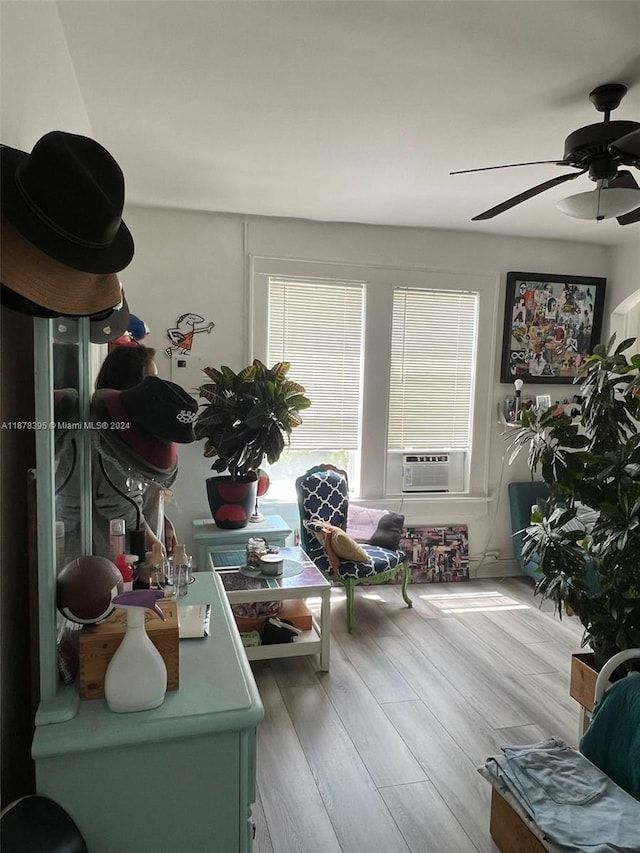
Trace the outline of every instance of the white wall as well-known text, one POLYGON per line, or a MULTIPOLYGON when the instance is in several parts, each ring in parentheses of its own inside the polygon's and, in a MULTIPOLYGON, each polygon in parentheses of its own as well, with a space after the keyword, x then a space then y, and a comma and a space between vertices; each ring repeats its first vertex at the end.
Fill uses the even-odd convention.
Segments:
POLYGON ((609 298, 607 302, 609 311, 615 311, 622 301, 629 297, 633 297, 640 288, 640 228, 637 224, 631 226, 635 231, 635 239, 629 242, 610 250, 611 254, 611 262, 609 298))
MULTIPOLYGON (((487 332, 492 336, 495 354, 493 369, 483 393, 488 397, 488 437, 489 447, 488 500, 477 496, 454 500, 448 496, 405 498, 402 507, 409 523, 469 523, 471 555, 476 558, 487 548, 500 550, 501 560, 498 564, 485 564, 480 572, 493 575, 513 571, 510 522, 506 491, 507 482, 530 477, 524 460, 508 467, 505 460, 506 443, 495 415, 497 403, 513 389, 499 382, 499 371, 506 272, 512 270, 608 276, 613 262, 612 249, 584 244, 479 235, 471 233, 250 217, 129 207, 125 215, 136 241, 136 257, 123 276, 130 307, 144 318, 153 331, 148 341, 162 353, 168 342, 166 331, 183 312, 194 311, 217 324, 213 332, 194 341, 193 353, 216 367, 225 362, 235 369, 243 367, 250 355, 246 302, 247 260, 252 255, 259 255, 395 267, 436 269, 492 275, 499 281, 498 309, 494 328, 487 332)), ((170 512, 180 535, 192 551, 190 520, 209 516, 204 484, 210 466, 201 454, 201 443, 180 448, 180 472, 175 488, 177 507, 170 512)), ((632 289, 633 261, 627 269, 620 269, 611 290, 632 289)), ((262 511, 277 511, 293 525, 296 521, 295 509, 271 506, 267 495, 261 502, 262 511)), ((550 393, 553 400, 571 393, 571 386, 536 386, 536 393, 550 393)), ((171 379, 170 361, 161 353, 158 357, 160 375, 171 379)), ((617 298, 612 291, 608 298, 609 304, 617 298)), ((386 502, 389 508, 399 509, 397 504, 386 502)))
POLYGON ((1 86, 2 118, 2 144, 30 151, 36 140, 49 131, 59 130, 91 136, 91 127, 77 81, 56 7, 51 0, 41 0, 31 3, 3 3, 0 7, 0 26, 2 63, 1 86))
POLYGON ((640 233, 636 240, 619 247, 612 255, 612 279, 617 285, 611 289, 611 298, 609 302, 608 326, 605 326, 603 340, 608 340, 614 332, 617 343, 630 338, 636 338, 635 344, 625 351, 628 358, 633 354, 640 352, 640 233))

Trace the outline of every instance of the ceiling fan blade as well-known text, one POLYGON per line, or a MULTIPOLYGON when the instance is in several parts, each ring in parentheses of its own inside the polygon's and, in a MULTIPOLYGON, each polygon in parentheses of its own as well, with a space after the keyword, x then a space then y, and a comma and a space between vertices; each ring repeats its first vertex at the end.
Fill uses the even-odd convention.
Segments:
POLYGON ((640 189, 638 184, 631 173, 627 170, 623 170, 618 172, 615 178, 608 182, 608 188, 640 189))
MULTIPOLYGON (((623 170, 618 172, 617 176, 608 183, 609 188, 617 188, 637 190, 640 198, 640 187, 631 173, 627 170, 623 170)), ((631 224, 640 221, 640 205, 638 208, 620 216, 616 217, 619 224, 624 225, 631 224)))
POLYGON ((546 161, 533 161, 521 163, 508 164, 488 167, 484 167, 464 170, 453 171, 448 174, 450 175, 465 174, 476 172, 522 166, 543 164, 568 165, 566 166, 573 165, 563 160, 548 160, 546 161))
POLYGON ((640 206, 634 210, 617 218, 617 222, 621 225, 626 225, 635 223, 640 221, 640 206))
POLYGON ((640 164, 640 128, 639 128, 616 140, 608 146, 610 152, 620 157, 625 164, 630 165, 636 165, 640 164))
POLYGON ((588 171, 585 169, 580 172, 565 174, 552 179, 529 189, 472 218, 472 221, 489 219, 555 186, 578 177, 588 171))

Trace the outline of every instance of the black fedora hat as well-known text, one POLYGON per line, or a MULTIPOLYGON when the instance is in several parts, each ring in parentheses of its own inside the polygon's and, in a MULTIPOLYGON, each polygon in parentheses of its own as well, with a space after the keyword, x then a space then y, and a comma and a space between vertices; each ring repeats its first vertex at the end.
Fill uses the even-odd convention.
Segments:
POLYGON ((198 402, 177 384, 154 376, 148 376, 139 384, 119 392, 120 402, 126 413, 137 426, 141 427, 156 438, 166 442, 191 443, 196 439, 193 426, 198 410, 198 402))
POLYGON ((99 274, 115 273, 125 268, 133 258, 134 246, 132 237, 122 218, 124 203, 124 176, 117 162, 105 148, 92 138, 60 131, 51 131, 37 141, 30 154, 8 146, 1 146, 1 213, 22 236, 47 255, 65 265, 81 271, 99 274))

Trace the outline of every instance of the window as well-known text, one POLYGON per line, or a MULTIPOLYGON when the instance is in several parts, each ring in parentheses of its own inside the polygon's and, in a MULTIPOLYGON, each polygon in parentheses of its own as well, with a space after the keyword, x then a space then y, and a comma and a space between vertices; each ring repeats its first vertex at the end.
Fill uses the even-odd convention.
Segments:
POLYGON ((304 427, 294 430, 291 437, 291 449, 339 449, 354 450, 358 448, 363 353, 364 289, 361 283, 291 280, 269 277, 268 364, 281 360, 293 363, 292 378, 303 385, 313 404, 304 414, 304 427))
POLYGON ((353 495, 367 500, 389 497, 389 507, 403 498, 429 497, 404 487, 402 475, 403 454, 456 448, 456 479, 449 491, 480 497, 486 492, 491 390, 495 353, 495 334, 480 335, 480 329, 495 329, 497 283, 494 276, 259 257, 252 257, 252 343, 249 355, 272 363, 283 360, 291 362, 290 377, 304 386, 312 404, 303 414, 303 425, 292 432, 290 447, 271 470, 270 497, 295 500, 294 479, 314 464, 330 462, 347 470, 353 495))
POLYGON ((471 440, 472 410, 476 331, 477 295, 472 293, 401 288, 395 288, 393 298, 393 319, 389 407, 388 450, 455 448, 470 450, 471 440))
POLYGON ((357 479, 362 390, 364 316, 364 285, 360 282, 350 282, 268 277, 268 364, 286 360, 292 364, 290 377, 305 387, 313 406, 303 412, 303 425, 292 432, 290 447, 271 470, 270 496, 277 496, 300 474, 319 461, 330 462, 347 470, 352 487, 357 479))

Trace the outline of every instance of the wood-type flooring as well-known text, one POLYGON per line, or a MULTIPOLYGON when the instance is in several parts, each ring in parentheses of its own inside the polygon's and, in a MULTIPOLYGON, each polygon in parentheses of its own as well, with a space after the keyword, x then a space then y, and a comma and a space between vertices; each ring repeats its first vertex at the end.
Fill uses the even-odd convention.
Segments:
POLYGON ((331 671, 319 672, 315 657, 302 657, 252 663, 266 712, 257 734, 257 801, 253 810, 256 832, 254 853, 490 853, 497 850, 489 835, 490 786, 475 769, 505 743, 532 743, 556 735, 576 746, 579 708, 569 695, 570 654, 580 650, 581 626, 575 619, 558 619, 533 596, 532 582, 521 577, 452 584, 417 584, 409 587, 414 609, 406 609, 396 585, 358 588, 353 634, 346 633, 344 593, 338 588, 332 591, 331 671))

